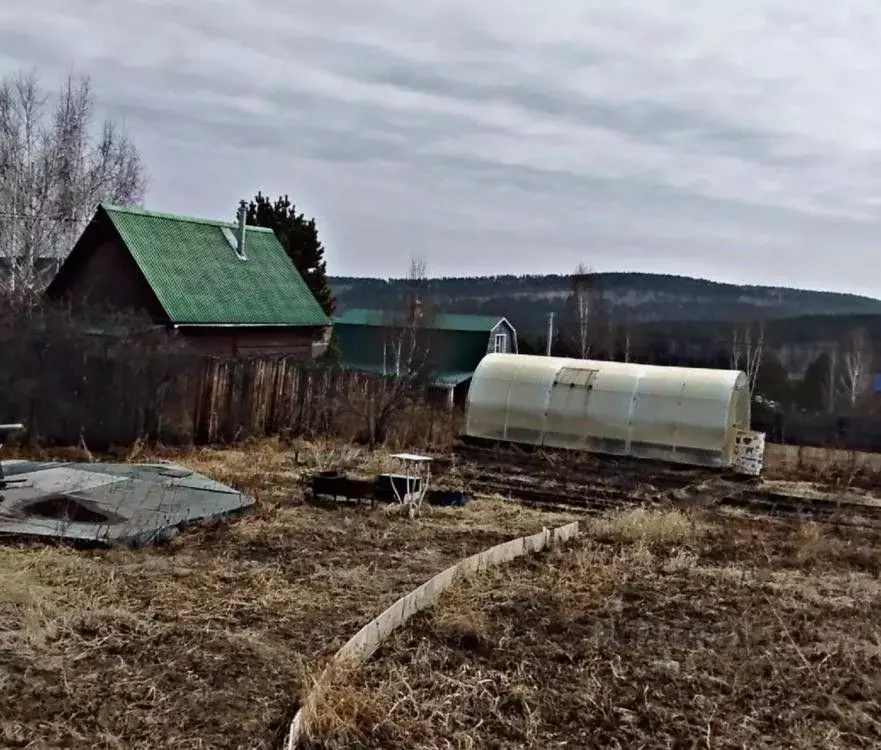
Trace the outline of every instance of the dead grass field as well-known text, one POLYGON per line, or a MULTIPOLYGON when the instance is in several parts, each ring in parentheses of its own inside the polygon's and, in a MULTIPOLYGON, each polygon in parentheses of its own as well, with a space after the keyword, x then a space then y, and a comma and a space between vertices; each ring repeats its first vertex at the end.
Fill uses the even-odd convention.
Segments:
MULTIPOLYGON (((688 738, 685 745, 761 747, 764 735, 798 746, 855 747, 881 723, 875 690, 881 634, 877 619, 878 539, 836 536, 807 526, 790 535, 757 522, 649 518, 644 533, 634 516, 593 528, 593 540, 573 552, 557 553, 474 581, 400 635, 385 656, 335 690, 320 747, 470 747, 639 746, 639 738, 654 737, 655 747, 688 738)), ((79 551, 63 546, 2 544, 0 558, 0 748, 269 748, 277 745, 299 697, 330 655, 364 624, 400 596, 460 558, 518 535, 567 522, 577 516, 529 509, 500 500, 480 498, 464 509, 432 509, 416 522, 368 508, 324 509, 304 504, 300 481, 305 472, 342 465, 369 474, 386 468, 388 456, 334 443, 282 446, 272 440, 232 448, 151 452, 137 445, 119 457, 133 461, 171 458, 257 497, 257 511, 241 520, 187 531, 163 548, 79 551)), ((801 455, 769 445, 767 467, 771 476, 824 476, 851 458, 801 455)), ((82 458, 78 451, 55 451, 55 457, 82 458)))
POLYGON ((812 524, 788 525, 753 519, 638 510, 588 523, 586 537, 563 550, 555 550, 468 579, 443 596, 437 607, 419 615, 393 637, 361 672, 338 676, 317 710, 311 748, 709 748, 876 748, 881 746, 881 536, 865 530, 826 530, 812 524))
POLYGON ((295 451, 267 441, 232 449, 148 454, 136 448, 128 457, 140 461, 169 457, 256 496, 259 506, 250 516, 214 527, 190 529, 162 548, 79 551, 63 546, 4 544, 0 555, 0 748, 55 748, 270 748, 285 730, 297 695, 315 669, 362 625, 402 595, 459 558, 571 517, 531 511, 499 500, 478 499, 464 509, 432 509, 416 522, 370 509, 323 509, 304 504, 299 480, 304 472, 341 462, 375 472, 386 458, 347 447, 303 444, 295 451))

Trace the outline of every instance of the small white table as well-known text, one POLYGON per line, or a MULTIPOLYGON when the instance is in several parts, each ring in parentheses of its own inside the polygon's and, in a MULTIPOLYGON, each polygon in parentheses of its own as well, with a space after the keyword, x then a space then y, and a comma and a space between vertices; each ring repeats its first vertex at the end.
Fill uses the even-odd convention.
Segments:
POLYGON ((431 457, 409 453, 401 453, 390 456, 401 463, 406 489, 403 496, 399 493, 397 486, 392 482, 393 491, 398 502, 406 506, 410 517, 414 517, 421 506, 429 485, 431 474, 430 469, 431 457))

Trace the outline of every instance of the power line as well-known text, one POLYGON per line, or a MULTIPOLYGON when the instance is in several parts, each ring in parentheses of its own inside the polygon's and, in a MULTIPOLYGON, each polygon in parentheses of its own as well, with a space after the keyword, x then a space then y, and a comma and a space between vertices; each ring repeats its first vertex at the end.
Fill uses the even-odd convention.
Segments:
POLYGON ((79 219, 72 217, 57 217, 38 215, 29 215, 8 211, 4 211, 0 210, 0 218, 20 220, 31 220, 48 221, 60 223, 79 223, 87 219, 79 219))

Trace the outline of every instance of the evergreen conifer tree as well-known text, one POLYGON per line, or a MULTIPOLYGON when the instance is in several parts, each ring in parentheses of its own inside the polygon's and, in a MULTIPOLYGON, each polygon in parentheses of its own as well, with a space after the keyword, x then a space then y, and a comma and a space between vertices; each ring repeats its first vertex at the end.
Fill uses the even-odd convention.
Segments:
POLYGON ((315 220, 297 212, 296 208, 287 195, 280 196, 273 201, 259 192, 247 206, 246 221, 248 225, 269 228, 273 230, 281 244, 326 314, 332 315, 335 308, 335 302, 329 285, 324 254, 325 250, 320 240, 315 220))

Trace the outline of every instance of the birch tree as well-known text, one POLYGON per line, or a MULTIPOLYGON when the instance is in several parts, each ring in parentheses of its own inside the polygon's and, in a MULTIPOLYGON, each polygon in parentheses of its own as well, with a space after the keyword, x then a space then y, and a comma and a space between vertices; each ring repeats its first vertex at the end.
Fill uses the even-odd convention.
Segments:
POLYGON ((871 341, 864 328, 857 328, 849 334, 843 354, 841 365, 840 381, 839 385, 841 393, 849 406, 854 407, 869 388, 873 356, 871 341))
POLYGON ((42 90, 36 72, 20 72, 0 80, 0 291, 20 300, 31 298, 40 291, 73 245, 92 215, 97 204, 103 201, 134 205, 142 200, 146 188, 143 164, 137 150, 120 126, 111 119, 95 124, 95 105, 90 79, 86 76, 69 76, 55 96, 50 96, 42 90))
POLYGON ((747 377, 750 396, 754 395, 757 380, 764 353, 764 325, 761 321, 757 323, 746 323, 733 329, 730 353, 730 364, 732 369, 739 369, 744 371, 747 377))
POLYGON ((596 336, 596 328, 599 323, 602 296, 596 281, 595 275, 585 264, 579 264, 572 276, 572 290, 570 298, 569 344, 573 349, 577 358, 586 359, 590 357, 592 346, 596 336))

